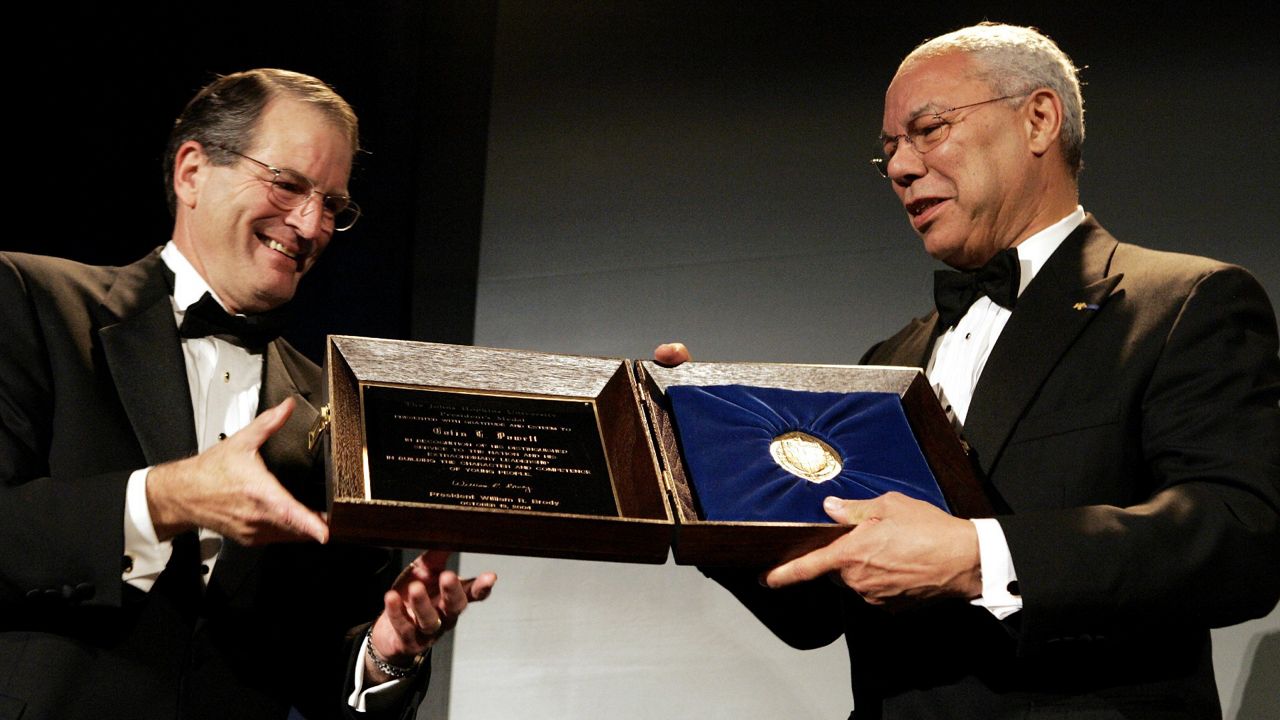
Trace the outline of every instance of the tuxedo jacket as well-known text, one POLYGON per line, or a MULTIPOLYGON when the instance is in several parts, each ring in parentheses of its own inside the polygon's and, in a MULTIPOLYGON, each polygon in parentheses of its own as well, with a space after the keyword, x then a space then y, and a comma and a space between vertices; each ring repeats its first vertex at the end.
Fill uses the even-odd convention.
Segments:
MULTIPOLYGON (((293 707, 309 720, 345 716, 359 626, 377 617, 382 596, 399 570, 387 550, 304 543, 245 548, 227 539, 203 594, 176 580, 173 561, 148 594, 122 583, 124 487, 133 470, 194 455, 197 447, 189 387, 162 261, 157 252, 125 268, 91 267, 60 259, 0 253, 0 718, 285 718, 293 707)), ((264 460, 288 490, 316 507, 323 498, 322 463, 306 449, 306 434, 320 400, 320 369, 279 339, 266 348, 260 408, 295 398, 291 420, 261 449, 264 460)), ((426 684, 424 675, 407 702, 415 707, 426 684)))
MULTIPOLYGON (((1026 288, 985 364, 962 432, 1008 541, 1024 608, 1005 622, 960 600, 890 615, 823 581, 780 594, 761 592, 731 577, 725 583, 783 638, 802 648, 827 643, 843 632, 849 649, 856 718, 1199 718, 1220 716, 1210 654, 1209 630, 1267 614, 1280 596, 1280 374, 1275 315, 1261 287, 1242 269, 1202 258, 1159 252, 1119 243, 1090 217, 1067 238, 1026 288)), ((864 363, 924 367, 939 332, 936 312, 914 322, 864 355, 864 363)))

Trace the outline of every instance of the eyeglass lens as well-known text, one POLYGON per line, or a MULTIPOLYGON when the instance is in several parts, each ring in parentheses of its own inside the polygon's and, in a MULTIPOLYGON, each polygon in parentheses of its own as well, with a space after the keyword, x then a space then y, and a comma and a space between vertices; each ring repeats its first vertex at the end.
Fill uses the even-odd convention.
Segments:
MULTIPOLYGON (((305 203, 316 190, 310 180, 295 172, 281 169, 271 183, 271 189, 274 201, 279 205, 286 208, 295 208, 305 203)), ((333 216, 335 230, 340 231, 350 228, 359 216, 359 211, 349 199, 337 196, 323 195, 322 203, 325 212, 333 216)))

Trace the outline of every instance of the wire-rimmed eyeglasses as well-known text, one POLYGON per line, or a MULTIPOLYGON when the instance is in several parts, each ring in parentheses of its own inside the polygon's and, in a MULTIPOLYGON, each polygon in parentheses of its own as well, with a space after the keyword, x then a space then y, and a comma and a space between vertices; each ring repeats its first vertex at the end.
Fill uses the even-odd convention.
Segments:
POLYGON ((264 179, 269 185, 269 198, 275 205, 283 210, 291 210, 301 206, 308 202, 312 194, 320 195, 325 220, 332 221, 332 231, 341 232, 350 229, 360 217, 361 212, 359 207, 349 196, 328 194, 318 189, 313 181, 296 171, 278 168, 267 163, 221 145, 213 145, 217 148, 254 163, 271 172, 273 176, 270 180, 264 179))
POLYGON ((883 156, 870 161, 883 177, 889 178, 888 164, 898 149, 900 143, 903 139, 919 154, 927 153, 941 144, 949 137, 950 128, 953 123, 942 116, 952 112, 1025 96, 1029 93, 1018 93, 953 107, 932 113, 927 113, 914 118, 907 125, 907 133, 891 136, 882 134, 883 156))

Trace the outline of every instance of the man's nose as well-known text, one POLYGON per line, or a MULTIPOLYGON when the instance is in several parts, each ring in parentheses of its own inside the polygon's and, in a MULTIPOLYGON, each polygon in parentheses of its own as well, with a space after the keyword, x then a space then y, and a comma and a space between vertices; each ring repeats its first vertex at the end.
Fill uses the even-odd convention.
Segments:
POLYGON ((902 141, 887 162, 886 167, 889 179, 900 186, 905 187, 911 184, 911 182, 927 173, 927 167, 924 162, 924 156, 910 143, 902 141))
POLYGON ((300 236, 310 239, 316 239, 332 230, 332 221, 326 218, 323 205, 323 198, 317 193, 312 193, 303 203, 292 209, 286 221, 300 236))

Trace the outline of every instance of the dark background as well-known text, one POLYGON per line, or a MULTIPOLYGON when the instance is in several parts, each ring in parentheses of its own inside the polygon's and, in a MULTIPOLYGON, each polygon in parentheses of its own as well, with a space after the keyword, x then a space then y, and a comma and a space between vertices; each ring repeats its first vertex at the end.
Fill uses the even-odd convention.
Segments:
MULTIPOLYGON (((210 5, 52 4, 28 8, 22 21, 10 20, 10 35, 35 51, 8 44, 7 65, 17 90, 10 95, 10 227, 0 247, 111 264, 128 263, 166 240, 171 227, 161 188, 161 154, 169 125, 187 99, 216 73, 258 66, 278 66, 314 74, 333 84, 360 113, 364 148, 350 188, 366 212, 354 231, 339 235, 301 292, 301 322, 290 338, 318 358, 324 332, 470 342, 481 227, 498 2, 320 1, 298 4, 230 1, 210 5)), ((595 103, 617 103, 640 124, 651 120, 642 102, 626 108, 625 81, 656 80, 687 94, 691 117, 708 90, 749 102, 774 95, 802 105, 807 98, 786 96, 792 78, 806 77, 832 95, 811 100, 838 108, 820 121, 848 124, 846 145, 807 149, 802 161, 822 172, 845 172, 853 198, 875 184, 863 167, 879 125, 880 92, 900 57, 923 38, 984 18, 1039 25, 1059 41, 1085 69, 1088 118, 1122 107, 1104 132, 1091 121, 1082 186, 1085 203, 1122 239, 1131 226, 1175 230, 1191 250, 1241 262, 1273 242, 1277 222, 1276 131, 1280 92, 1275 24, 1258 11, 1209 5, 1177 11, 1165 3, 1083 3, 1028 10, 1025 3, 923 2, 895 8, 842 2, 503 2, 500 12, 508 26, 498 55, 518 64, 534 53, 543 70, 550 52, 570 76, 602 55, 627 61, 614 68, 614 96, 576 97, 581 113, 595 103)), ((706 127, 675 128, 671 139, 730 146, 741 136, 709 116, 706 127)), ((587 147, 575 161, 597 172, 636 173, 587 147)), ((776 128, 778 147, 813 129, 813 116, 800 106, 793 126, 776 128)), ((1274 296, 1280 268, 1254 267, 1274 296)), ((768 158, 770 148, 754 135, 741 151, 768 158)), ((740 167, 701 168, 692 172, 731 174, 740 167)), ((899 234, 905 226, 893 213, 881 213, 899 234)), ((536 77, 517 92, 541 93, 536 77)), ((890 196, 880 189, 879 206, 889 207, 890 196)))

